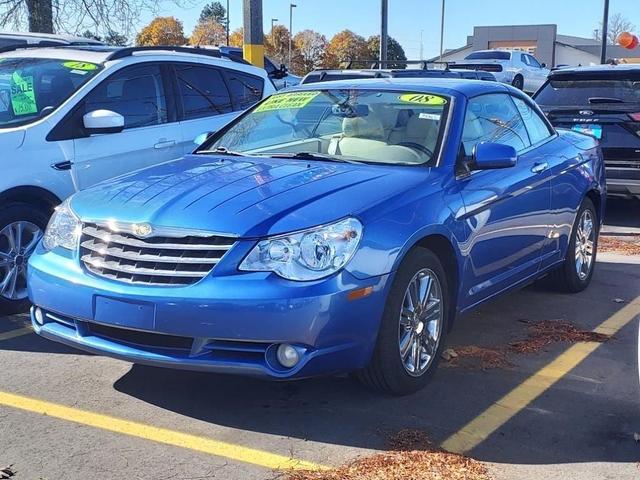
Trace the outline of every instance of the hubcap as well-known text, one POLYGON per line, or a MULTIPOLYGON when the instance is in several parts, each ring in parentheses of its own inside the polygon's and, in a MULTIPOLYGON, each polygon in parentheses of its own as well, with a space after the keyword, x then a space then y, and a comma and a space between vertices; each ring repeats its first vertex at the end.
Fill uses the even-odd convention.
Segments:
POLYGON ((27 298, 26 279, 26 268, 28 259, 33 252, 42 235, 41 229, 36 225, 27 221, 20 221, 6 225, 0 232, 0 297, 9 300, 21 300, 27 298))
POLYGON ((415 274, 405 292, 399 322, 399 331, 398 335, 400 356, 405 370, 412 376, 419 377, 427 371, 434 359, 439 346, 443 324, 442 292, 439 280, 433 271, 424 269, 415 274))
POLYGON ((592 214, 589 210, 585 210, 582 214, 577 225, 575 248, 575 263, 577 275, 582 282, 590 275, 593 261, 595 233, 592 214))

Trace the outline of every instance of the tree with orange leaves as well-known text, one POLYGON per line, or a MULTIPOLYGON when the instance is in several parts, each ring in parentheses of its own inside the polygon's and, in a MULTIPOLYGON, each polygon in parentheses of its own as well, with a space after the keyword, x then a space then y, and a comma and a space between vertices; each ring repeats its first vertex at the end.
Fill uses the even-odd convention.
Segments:
POLYGON ((184 35, 183 24, 173 16, 168 17, 156 17, 146 26, 139 33, 136 38, 136 45, 141 46, 172 45, 183 45, 187 43, 187 39, 184 35))
POLYGON ((199 45, 220 45, 226 43, 226 31, 223 25, 213 19, 204 19, 196 25, 189 40, 190 45, 198 46, 199 45))

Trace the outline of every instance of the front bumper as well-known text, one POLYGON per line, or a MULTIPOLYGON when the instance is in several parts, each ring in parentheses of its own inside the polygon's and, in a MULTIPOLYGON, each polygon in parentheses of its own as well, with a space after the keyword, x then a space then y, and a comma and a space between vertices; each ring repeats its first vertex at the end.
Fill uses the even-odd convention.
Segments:
POLYGON ((39 249, 30 261, 28 272, 29 295, 33 304, 32 321, 36 334, 87 351, 138 363, 171 368, 242 374, 272 378, 296 378, 355 370, 368 364, 375 343, 389 284, 390 274, 361 280, 344 271, 320 282, 290 282, 268 273, 236 273, 232 275, 210 275, 194 285, 173 287, 127 284, 95 276, 84 269, 76 259, 39 249), (294 368, 286 369, 277 363, 275 351, 280 343, 294 344, 302 358, 294 368), (354 300, 349 299, 349 293, 366 287, 374 287, 371 295, 354 300), (41 324, 35 320, 35 310, 40 309, 41 324))

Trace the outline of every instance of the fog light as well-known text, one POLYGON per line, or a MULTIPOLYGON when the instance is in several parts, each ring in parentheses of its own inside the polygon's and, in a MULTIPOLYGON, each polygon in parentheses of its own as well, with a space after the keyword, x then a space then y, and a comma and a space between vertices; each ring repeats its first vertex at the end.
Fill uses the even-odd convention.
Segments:
POLYGON ((295 366, 300 360, 300 356, 297 350, 292 346, 288 344, 282 344, 278 346, 276 354, 278 362, 285 368, 291 368, 295 366))
POLYGON ((39 307, 35 309, 34 314, 35 321, 40 325, 43 325, 44 323, 44 315, 41 309, 39 307))

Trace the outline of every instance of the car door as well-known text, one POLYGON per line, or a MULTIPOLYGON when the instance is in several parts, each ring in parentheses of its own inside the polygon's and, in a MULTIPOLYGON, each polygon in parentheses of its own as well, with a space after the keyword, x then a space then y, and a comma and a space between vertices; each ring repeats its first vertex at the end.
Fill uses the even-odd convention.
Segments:
POLYGON ((529 92, 535 92, 539 89, 546 79, 549 71, 540 64, 534 56, 526 54, 525 57, 527 60, 527 62, 529 73, 528 85, 526 91, 529 92))
POLYGON ((83 114, 98 110, 110 110, 124 116, 124 129, 118 133, 93 135, 82 135, 74 139, 74 155, 72 167, 76 188, 83 189, 103 180, 169 160, 182 154, 179 144, 180 130, 170 96, 166 94, 168 87, 166 68, 159 64, 143 63, 122 68, 106 79, 90 92, 80 104, 74 121, 81 125, 83 114))
POLYGON ((550 183, 547 169, 540 165, 537 150, 531 143, 522 118, 509 94, 484 94, 468 101, 461 146, 463 161, 468 162, 476 145, 482 141, 512 145, 518 153, 517 163, 514 167, 492 170, 473 171, 458 178, 459 187, 465 207, 464 214, 458 219, 464 221, 468 236, 463 246, 467 255, 463 284, 463 308, 476 304, 536 274, 541 264, 541 253, 547 237, 550 205, 550 183))
POLYGON ((545 268, 562 260, 562 255, 573 225, 575 205, 580 202, 582 193, 574 188, 575 182, 574 176, 581 173, 574 167, 581 162, 581 158, 572 156, 573 151, 570 144, 560 139, 553 128, 533 101, 528 98, 513 97, 514 101, 524 121, 532 143, 536 148, 538 165, 545 167, 550 178, 550 197, 551 205, 548 234, 546 243, 543 248, 541 268, 545 268))
POLYGON ((197 64, 175 64, 174 68, 181 121, 181 148, 184 154, 194 150, 194 140, 203 134, 210 134, 219 130, 236 117, 241 111, 262 98, 263 80, 254 76, 237 72, 233 69, 197 64), (243 95, 243 85, 236 85, 240 78, 245 85, 251 83, 254 89, 252 98, 248 101, 243 95))

